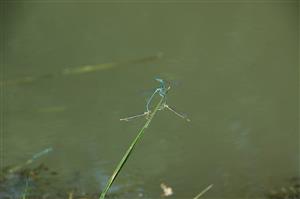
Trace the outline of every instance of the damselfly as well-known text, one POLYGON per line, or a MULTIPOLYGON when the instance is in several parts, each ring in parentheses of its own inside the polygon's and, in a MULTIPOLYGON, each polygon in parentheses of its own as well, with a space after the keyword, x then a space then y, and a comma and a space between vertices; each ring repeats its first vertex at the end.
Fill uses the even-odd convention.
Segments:
POLYGON ((163 79, 159 78, 156 78, 154 79, 160 83, 160 86, 156 88, 150 97, 147 101, 146 106, 146 112, 144 112, 144 113, 120 119, 122 121, 128 121, 141 117, 145 117, 147 118, 151 112, 151 103, 155 96, 158 95, 164 100, 161 107, 160 106, 159 110, 163 110, 165 109, 169 110, 175 114, 176 115, 189 122, 191 121, 186 115, 178 112, 172 107, 170 107, 167 103, 167 93, 170 89, 171 88, 170 84, 167 84, 163 79))

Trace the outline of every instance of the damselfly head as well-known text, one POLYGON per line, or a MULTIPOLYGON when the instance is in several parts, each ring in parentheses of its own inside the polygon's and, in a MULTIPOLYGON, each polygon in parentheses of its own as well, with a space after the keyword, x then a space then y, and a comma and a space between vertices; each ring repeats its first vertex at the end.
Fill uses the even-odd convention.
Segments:
POLYGON ((164 84, 164 80, 160 78, 155 78, 155 80, 163 84, 164 84))
POLYGON ((166 88, 168 90, 170 88, 171 82, 167 80, 165 80, 161 78, 155 78, 155 80, 159 82, 161 86, 162 87, 166 88))

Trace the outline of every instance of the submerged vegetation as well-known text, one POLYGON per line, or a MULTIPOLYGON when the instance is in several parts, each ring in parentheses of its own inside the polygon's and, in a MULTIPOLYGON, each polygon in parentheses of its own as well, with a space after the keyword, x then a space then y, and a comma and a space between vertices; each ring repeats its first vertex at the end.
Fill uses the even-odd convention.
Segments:
MULTIPOLYGON (((61 173, 51 169, 43 163, 40 163, 34 166, 34 162, 21 168, 13 173, 9 172, 11 168, 16 166, 7 166, 1 171, 0 186, 0 198, 3 199, 72 199, 99 199, 98 191, 90 192, 82 192, 78 187, 65 183, 61 182, 61 173)), ((270 190, 266 193, 262 193, 265 199, 300 199, 300 177, 294 177, 287 183, 281 187, 271 188, 265 187, 270 190)), ((172 198, 173 190, 165 184, 160 185, 163 190, 161 197, 167 197, 172 198)), ((128 194, 128 190, 115 192, 111 193, 110 192, 107 198, 123 198, 124 194, 128 194)), ((199 199, 213 187, 210 185, 192 199, 199 199)), ((132 198, 143 198, 142 194, 132 198)))
POLYGON ((162 57, 162 53, 158 53, 157 55, 150 56, 141 58, 133 59, 125 61, 113 62, 104 63, 91 65, 86 65, 74 67, 67 67, 56 73, 46 74, 45 74, 38 76, 32 76, 30 75, 14 79, 8 80, 0 80, 0 88, 3 86, 15 85, 19 85, 36 82, 40 80, 52 78, 74 75, 79 75, 83 74, 96 72, 111 69, 116 67, 129 65, 134 64, 143 64, 156 61, 161 59, 162 57))
POLYGON ((274 188, 269 191, 266 195, 268 199, 300 199, 300 176, 298 177, 293 177, 287 181, 289 182, 285 184, 287 185, 274 189, 274 188))

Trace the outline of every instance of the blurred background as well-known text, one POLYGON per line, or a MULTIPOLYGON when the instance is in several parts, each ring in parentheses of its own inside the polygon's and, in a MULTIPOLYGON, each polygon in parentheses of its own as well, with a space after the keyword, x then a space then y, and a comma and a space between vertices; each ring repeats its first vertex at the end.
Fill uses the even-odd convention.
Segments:
POLYGON ((99 193, 131 142, 146 120, 142 118, 129 122, 118 121, 121 118, 145 112, 146 99, 151 95, 151 90, 159 85, 153 78, 159 77, 171 82, 172 88, 168 94, 168 104, 189 115, 190 123, 167 111, 161 111, 157 114, 114 184, 110 194, 118 198, 160 198, 162 193, 160 184, 164 183, 171 187, 174 193, 170 198, 183 199, 192 198, 211 183, 215 186, 201 198, 265 198, 268 191, 285 185, 290 178, 299 176, 299 89, 298 85, 299 29, 299 1, 161 1, 123 1, 1 1, 1 167, 20 164, 46 148, 52 147, 53 151, 35 162, 43 162, 58 173, 55 182, 62 188, 66 186, 76 187, 80 194, 99 193))

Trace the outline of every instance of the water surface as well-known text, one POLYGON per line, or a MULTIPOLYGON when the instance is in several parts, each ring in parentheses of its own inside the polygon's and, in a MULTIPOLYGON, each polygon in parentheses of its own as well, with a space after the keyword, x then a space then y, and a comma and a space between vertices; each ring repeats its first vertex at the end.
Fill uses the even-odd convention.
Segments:
POLYGON ((2 85, 1 129, 3 165, 16 164, 26 160, 36 153, 48 147, 53 147, 53 152, 39 161, 45 161, 50 167, 59 171, 61 183, 72 182, 84 192, 100 190, 145 120, 139 120, 128 123, 119 121, 120 118, 145 111, 145 96, 140 94, 143 90, 156 87, 155 77, 160 77, 180 83, 168 93, 168 103, 189 114, 192 121, 189 123, 166 111, 159 112, 114 185, 112 192, 120 193, 122 198, 159 198, 161 193, 160 183, 164 182, 175 190, 172 198, 191 198, 211 183, 215 186, 202 198, 262 198, 267 191, 286 182, 288 178, 299 175, 298 61, 299 9, 297 1, 280 2, 276 1, 254 2, 187 2, 141 3, 131 2, 123 3, 69 2, 62 3, 46 1, 26 3, 2 3, 3 20, 2 27, 2 80, 17 80, 24 77, 43 77, 31 82, 2 85), (67 68, 106 63, 121 63, 97 71, 74 75, 58 75, 67 68), (135 63, 134 60, 158 55, 157 59, 135 63))

